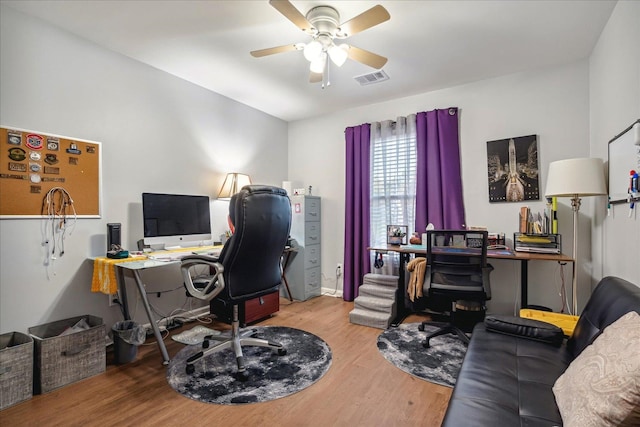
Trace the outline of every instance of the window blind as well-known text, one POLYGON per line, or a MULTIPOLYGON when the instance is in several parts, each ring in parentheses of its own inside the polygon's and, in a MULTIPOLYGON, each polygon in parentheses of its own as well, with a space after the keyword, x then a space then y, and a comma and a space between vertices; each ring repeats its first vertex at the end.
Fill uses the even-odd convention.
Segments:
POLYGON ((386 230, 387 225, 407 225, 410 234, 413 230, 415 221, 416 175, 417 160, 415 131, 402 132, 393 128, 388 133, 381 132, 379 138, 374 138, 371 145, 371 244, 377 246, 385 246, 387 241, 386 230))

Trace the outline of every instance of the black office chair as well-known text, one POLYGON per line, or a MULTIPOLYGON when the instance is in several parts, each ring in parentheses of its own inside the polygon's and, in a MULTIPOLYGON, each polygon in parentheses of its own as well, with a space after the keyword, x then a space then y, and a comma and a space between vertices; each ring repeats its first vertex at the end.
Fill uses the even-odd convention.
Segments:
POLYGON ((201 351, 187 359, 186 372, 190 374, 195 371, 194 363, 210 354, 230 348, 235 351, 238 368, 236 379, 247 380, 242 351, 242 345, 266 347, 276 350, 280 356, 286 354, 286 349, 280 344, 265 340, 253 338, 254 330, 240 331, 238 312, 238 304, 279 290, 281 282, 281 257, 287 241, 291 224, 291 212, 290 201, 284 189, 275 187, 258 185, 247 185, 231 201, 230 212, 235 229, 234 233, 226 243, 219 258, 197 255, 185 257, 182 261, 181 269, 186 288, 191 296, 207 301, 218 297, 233 306, 232 328, 230 334, 206 337, 201 351), (209 348, 210 341, 219 341, 213 347, 209 348))
POLYGON ((422 293, 428 297, 427 304, 432 307, 438 303, 448 305, 449 319, 448 323, 425 321, 419 327, 419 331, 424 331, 426 325, 434 325, 440 328, 427 336, 423 345, 426 349, 430 347, 430 340, 435 337, 451 333, 456 334, 464 343, 469 344, 469 339, 465 332, 471 332, 475 323, 483 321, 486 310, 484 303, 491 298, 490 281, 489 277, 493 267, 487 263, 487 231, 448 230, 433 230, 427 232, 427 265, 422 293))

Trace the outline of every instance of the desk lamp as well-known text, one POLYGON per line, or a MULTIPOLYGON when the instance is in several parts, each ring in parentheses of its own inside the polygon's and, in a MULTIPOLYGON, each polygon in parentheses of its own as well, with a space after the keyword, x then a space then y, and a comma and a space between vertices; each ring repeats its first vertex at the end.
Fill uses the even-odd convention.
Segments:
POLYGON ((230 199, 233 195, 237 193, 241 190, 243 186, 252 184, 249 175, 244 174, 240 173, 228 173, 222 186, 218 194, 217 199, 230 199))
POLYGON ((549 197, 571 197, 571 202, 573 213, 573 248, 574 268, 572 286, 572 299, 573 315, 578 315, 577 302, 578 225, 578 214, 583 196, 593 196, 606 194, 603 165, 602 160, 598 158, 577 158, 555 161, 550 164, 545 195, 549 197))

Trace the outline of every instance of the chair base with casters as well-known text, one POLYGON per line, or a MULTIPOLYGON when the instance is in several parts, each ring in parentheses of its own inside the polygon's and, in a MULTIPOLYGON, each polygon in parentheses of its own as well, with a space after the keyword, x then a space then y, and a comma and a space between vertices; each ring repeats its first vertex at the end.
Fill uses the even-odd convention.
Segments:
POLYGON ((465 345, 469 345, 470 339, 468 335, 476 324, 483 321, 486 309, 481 303, 473 301, 466 301, 464 302, 456 303, 450 315, 451 321, 447 322, 424 321, 418 327, 419 331, 425 331, 425 325, 436 326, 438 329, 426 337, 423 343, 423 348, 430 348, 430 340, 436 337, 451 334, 457 335, 465 345))
POLYGON ((242 350, 242 346, 254 346, 270 348, 277 351, 279 356, 286 355, 286 350, 281 344, 262 339, 254 338, 255 330, 252 329, 241 331, 239 326, 238 311, 238 305, 233 305, 233 320, 230 335, 212 336, 207 336, 202 344, 202 351, 198 352, 187 359, 186 370, 187 374, 193 374, 195 371, 195 363, 211 354, 228 349, 232 349, 235 353, 238 369, 235 375, 237 380, 245 381, 249 378, 245 366, 242 350), (219 342, 210 348, 210 341, 217 341, 219 342))
MULTIPOLYGON (((459 328, 451 324, 444 323, 440 323, 439 329, 429 335, 425 338, 425 342, 422 344, 424 348, 430 348, 430 340, 436 337, 449 334, 455 334, 466 344, 468 344, 470 340, 468 336, 459 328)), ((425 331, 425 324, 436 325, 436 322, 424 322, 417 328, 421 331, 425 331)))

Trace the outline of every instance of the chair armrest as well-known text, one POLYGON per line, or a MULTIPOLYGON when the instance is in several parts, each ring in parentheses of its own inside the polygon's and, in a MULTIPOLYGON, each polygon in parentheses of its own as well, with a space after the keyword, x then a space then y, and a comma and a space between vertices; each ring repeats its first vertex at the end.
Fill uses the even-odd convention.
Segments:
POLYGON ((485 324, 487 331, 513 336, 520 337, 553 345, 558 347, 562 344, 564 337, 563 330, 552 324, 535 320, 512 316, 492 315, 485 318, 485 324))
POLYGON ((224 289, 225 285, 223 276, 224 268, 222 264, 218 262, 218 258, 202 255, 190 255, 182 259, 181 266, 181 270, 185 287, 190 295, 195 298, 206 301, 212 300, 224 289), (205 266, 214 271, 211 274, 199 275, 197 280, 198 286, 195 285, 194 278, 191 274, 191 268, 199 266, 205 266))

